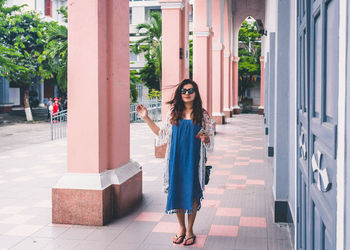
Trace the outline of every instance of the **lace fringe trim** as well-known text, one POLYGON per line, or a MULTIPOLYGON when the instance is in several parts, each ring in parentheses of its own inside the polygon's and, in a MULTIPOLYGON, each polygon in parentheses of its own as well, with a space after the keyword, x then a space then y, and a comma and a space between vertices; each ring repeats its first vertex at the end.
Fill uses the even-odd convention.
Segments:
MULTIPOLYGON (((191 214, 193 213, 193 209, 172 209, 170 210, 166 210, 165 213, 168 214, 174 214, 178 213, 191 214)), ((200 197, 199 202, 197 209, 197 211, 199 211, 201 207, 201 201, 202 201, 204 197, 202 197, 204 196, 200 197)))

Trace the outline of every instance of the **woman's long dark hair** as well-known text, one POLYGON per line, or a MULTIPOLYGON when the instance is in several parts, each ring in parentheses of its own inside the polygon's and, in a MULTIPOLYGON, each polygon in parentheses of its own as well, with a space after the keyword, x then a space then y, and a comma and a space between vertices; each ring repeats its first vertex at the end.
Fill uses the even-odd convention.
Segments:
POLYGON ((193 104, 193 110, 191 114, 191 116, 193 123, 197 125, 201 125, 203 117, 202 102, 199 91, 198 86, 193 80, 189 79, 184 79, 177 87, 175 91, 175 93, 173 99, 166 103, 171 105, 172 106, 171 111, 171 121, 170 119, 171 124, 178 125, 180 120, 183 118, 183 111, 185 110, 185 106, 183 101, 182 98, 181 90, 185 84, 190 84, 192 85, 195 92, 195 98, 193 104))

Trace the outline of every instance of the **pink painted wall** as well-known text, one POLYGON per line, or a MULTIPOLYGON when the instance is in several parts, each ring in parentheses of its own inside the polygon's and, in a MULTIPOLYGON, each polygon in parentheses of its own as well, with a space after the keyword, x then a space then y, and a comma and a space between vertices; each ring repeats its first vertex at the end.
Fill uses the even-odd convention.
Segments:
POLYGON ((185 63, 185 50, 184 53, 183 59, 179 59, 179 49, 184 47, 185 42, 184 21, 183 4, 182 8, 168 8, 166 3, 177 3, 181 4, 184 1, 163 0, 158 2, 160 2, 164 8, 162 8, 162 119, 164 120, 167 113, 169 109, 169 105, 164 104, 172 98, 177 84, 179 84, 183 79, 185 75, 184 65, 185 63))
POLYGON ((212 111, 212 64, 211 60, 212 46, 212 35, 211 28, 207 26, 207 8, 206 1, 200 0, 194 0, 193 3, 193 77, 194 81, 198 84, 201 96, 203 102, 203 106, 211 115, 212 111))
POLYGON ((68 7, 69 15, 68 42, 69 46, 68 51, 68 96, 69 100, 68 123, 68 172, 95 173, 102 172, 108 168, 115 168, 129 160, 129 71, 128 8, 128 0, 110 2, 106 0, 91 0, 85 1, 69 0, 68 7), (108 31, 117 28, 119 33, 112 38, 108 31), (111 108, 112 103, 117 106, 111 108))
POLYGON ((230 33, 229 26, 228 7, 228 3, 229 2, 225 1, 224 18, 224 48, 225 46, 224 52, 224 56, 223 61, 224 59, 223 65, 224 69, 223 86, 223 107, 225 111, 225 109, 229 109, 231 108, 230 101, 230 90, 231 78, 230 73, 231 75, 230 64, 231 59, 230 42, 230 38, 229 40, 230 33))
POLYGON ((264 107, 264 78, 265 80, 264 75, 264 57, 260 57, 261 70, 260 79, 260 106, 263 107, 264 107))
POLYGON ((223 112, 223 83, 224 85, 223 78, 224 73, 223 60, 223 55, 224 47, 221 41, 221 17, 220 0, 213 0, 212 5, 212 14, 213 34, 214 32, 212 43, 212 60, 213 66, 212 73, 213 71, 212 80, 213 84, 212 93, 213 100, 212 104, 213 108, 212 112, 215 113, 219 112, 223 112))
POLYGON ((233 57, 233 105, 234 107, 238 107, 238 65, 239 57, 233 57))

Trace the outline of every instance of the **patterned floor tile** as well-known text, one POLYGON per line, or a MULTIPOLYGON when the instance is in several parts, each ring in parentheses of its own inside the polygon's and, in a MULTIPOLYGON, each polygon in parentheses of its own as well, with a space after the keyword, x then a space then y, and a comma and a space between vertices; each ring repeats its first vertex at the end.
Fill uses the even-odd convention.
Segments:
POLYGON ((247 180, 247 175, 230 175, 229 178, 231 180, 247 180))
POLYGON ((208 194, 220 194, 218 195, 224 194, 224 191, 226 191, 222 188, 211 188, 207 187, 205 190, 205 193, 208 194))
POLYGON ((213 175, 222 175, 226 176, 231 174, 231 172, 230 171, 216 170, 213 172, 213 175))
POLYGON ((219 225, 212 225, 210 230, 209 235, 214 236, 221 236, 236 237, 238 234, 238 228, 237 226, 219 225))
POLYGON ((237 217, 241 216, 242 212, 242 209, 240 208, 226 208, 221 207, 217 208, 216 216, 230 216, 237 217))
POLYGON ((247 179, 246 182, 247 185, 265 185, 265 181, 263 180, 249 179, 247 179))
POLYGON ((228 183, 225 184, 225 189, 229 189, 240 190, 244 190, 246 189, 246 185, 244 184, 228 183))
POLYGON ((19 225, 9 231, 5 233, 4 234, 4 235, 11 236, 23 236, 25 237, 30 235, 34 233, 40 229, 42 228, 42 226, 34 225, 19 225))
POLYGON ((140 215, 136 217, 135 221, 155 221, 157 222, 161 220, 164 215, 164 213, 145 212, 143 212, 139 214, 140 215))
POLYGON ((267 227, 266 218, 262 217, 240 217, 240 224, 238 225, 245 227, 262 227, 266 228, 267 227))
POLYGON ((160 222, 153 228, 152 232, 167 233, 176 233, 178 229, 178 223, 176 222, 160 222))
POLYGON ((202 207, 213 207, 217 208, 220 204, 220 200, 208 200, 204 199, 202 202, 202 207))

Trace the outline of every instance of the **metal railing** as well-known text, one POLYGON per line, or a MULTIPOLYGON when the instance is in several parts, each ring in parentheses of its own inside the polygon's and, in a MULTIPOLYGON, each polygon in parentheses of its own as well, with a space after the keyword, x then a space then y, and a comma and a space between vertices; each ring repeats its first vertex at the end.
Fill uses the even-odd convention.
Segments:
MULTIPOLYGON (((162 105, 161 100, 154 99, 156 100, 147 100, 142 102, 141 104, 142 104, 148 109, 148 113, 150 117, 153 121, 160 121, 161 119, 161 107, 162 105)), ((138 115, 136 111, 136 106, 139 104, 131 104, 130 107, 130 122, 141 122, 142 120, 138 115)))
POLYGON ((67 110, 63 110, 56 113, 52 113, 52 111, 50 112, 51 130, 51 140, 59 139, 62 138, 66 137, 67 117, 67 110))
MULTIPOLYGON (((51 128, 51 140, 59 139, 62 138, 66 137, 67 123, 67 110, 63 110, 53 114, 51 110, 50 116, 51 128)), ((161 101, 156 99, 157 100, 147 100, 142 102, 142 104, 146 107, 147 107, 150 118, 154 121, 160 121, 162 117, 161 116, 161 108, 162 104, 161 101)), ((130 122, 142 122, 142 120, 139 116, 136 111, 136 106, 139 104, 131 104, 130 107, 130 122)))

